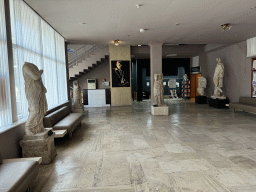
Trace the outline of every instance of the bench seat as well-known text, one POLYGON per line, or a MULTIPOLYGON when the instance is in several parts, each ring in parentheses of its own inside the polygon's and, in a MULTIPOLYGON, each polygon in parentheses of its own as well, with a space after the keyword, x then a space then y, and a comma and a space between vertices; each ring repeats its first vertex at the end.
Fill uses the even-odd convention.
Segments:
POLYGON ((29 161, 24 161, 8 163, 2 163, 2 165, 0 160, 0 191, 3 192, 24 192, 28 190, 37 176, 39 172, 39 165, 37 161, 33 161, 27 160, 29 161))
POLYGON ((61 120, 53 126, 53 130, 60 130, 67 129, 67 132, 71 138, 72 134, 72 133, 78 125, 79 125, 83 118, 83 113, 72 113, 70 114, 63 119, 61 120))
POLYGON ((67 130, 67 132, 69 135, 69 137, 72 137, 72 133, 81 122, 83 118, 84 114, 82 113, 71 113, 71 111, 70 107, 66 106, 65 106, 51 113, 44 117, 44 126, 45 128, 49 128, 52 127, 54 131, 55 130, 67 130))
POLYGON ((235 110, 233 111, 237 110, 240 110, 251 113, 256 113, 256 98, 246 97, 240 97, 238 103, 230 103, 229 106, 231 108, 235 110))

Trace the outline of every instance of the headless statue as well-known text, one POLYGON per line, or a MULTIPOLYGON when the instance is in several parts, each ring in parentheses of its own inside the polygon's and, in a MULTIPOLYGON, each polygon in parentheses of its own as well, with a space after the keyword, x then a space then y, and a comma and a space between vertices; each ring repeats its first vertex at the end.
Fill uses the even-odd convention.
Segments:
POLYGON ((163 93, 164 95, 163 79, 163 75, 162 73, 160 74, 154 74, 154 100, 153 104, 159 106, 165 106, 164 100, 164 96, 163 93))
POLYGON ((47 91, 43 84, 41 77, 42 73, 43 75, 43 70, 39 70, 37 66, 31 63, 25 62, 22 69, 25 83, 25 92, 28 103, 28 107, 29 115, 26 122, 25 127, 25 134, 29 136, 31 136, 41 132, 45 131, 43 123, 43 118, 48 108, 47 103, 46 96, 45 94, 47 91))
POLYGON ((74 101, 73 105, 73 109, 83 109, 82 99, 81 92, 81 87, 79 85, 78 81, 74 81, 73 84, 73 97, 74 101))
POLYGON ((216 66, 213 78, 214 86, 215 84, 214 94, 211 96, 214 98, 225 98, 225 96, 221 96, 222 91, 223 92, 221 88, 223 87, 223 82, 224 70, 224 66, 222 62, 221 64, 221 60, 220 58, 216 58, 217 63, 218 62, 216 66))

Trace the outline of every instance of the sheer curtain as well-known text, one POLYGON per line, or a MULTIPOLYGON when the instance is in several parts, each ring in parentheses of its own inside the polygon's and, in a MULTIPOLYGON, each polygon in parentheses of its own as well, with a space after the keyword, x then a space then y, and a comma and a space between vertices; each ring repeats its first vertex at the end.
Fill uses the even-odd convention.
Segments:
POLYGON ((5 17, 4 0, 0 0, 0 56, 0 106, 0 127, 1 127, 12 124, 11 101, 10 96, 9 69, 8 62, 7 47, 6 28, 5 21, 5 17))
POLYGON ((15 86, 17 102, 17 109, 18 119, 23 118, 28 116, 28 107, 25 92, 24 80, 22 72, 22 67, 25 62, 30 62, 36 64, 40 70, 42 68, 41 47, 40 21, 40 17, 22 1, 18 0, 12 0, 13 4, 11 13, 13 13, 12 25, 13 47, 14 64, 15 76, 15 86))
POLYGON ((60 103, 62 103, 68 100, 67 93, 67 85, 66 70, 65 51, 65 42, 63 37, 61 36, 56 32, 55 31, 56 47, 56 58, 57 64, 58 88, 58 97, 60 103))
POLYGON ((46 97, 47 97, 48 104, 48 108, 52 108, 58 104, 58 93, 57 87, 58 83, 57 74, 56 53, 55 44, 55 32, 46 22, 42 20, 41 23, 42 31, 42 35, 43 55, 43 59, 44 79, 44 84, 47 89, 46 97))
POLYGON ((15 84, 17 103, 18 119, 23 118, 28 116, 28 110, 27 101, 25 95, 24 81, 22 71, 23 62, 30 62, 38 66, 39 69, 45 70, 42 76, 43 82, 47 90, 47 94, 46 95, 49 109, 58 105, 67 100, 67 95, 66 68, 61 67, 65 64, 65 58, 63 61, 63 55, 65 55, 64 39, 47 23, 22 0, 10 0, 11 14, 12 35, 13 43, 13 49, 15 73, 15 84))

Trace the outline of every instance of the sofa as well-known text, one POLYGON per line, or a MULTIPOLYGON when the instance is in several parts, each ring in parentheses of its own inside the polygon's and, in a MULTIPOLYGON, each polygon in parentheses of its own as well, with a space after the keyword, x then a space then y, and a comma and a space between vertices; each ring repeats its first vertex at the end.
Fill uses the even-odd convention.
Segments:
POLYGON ((240 97, 238 103, 230 103, 229 106, 230 108, 234 109, 234 113, 237 110, 239 110, 252 113, 256 113, 256 98, 246 97, 240 97))
POLYGON ((4 163, 2 162, 1 153, 0 155, 0 191, 3 192, 24 192, 28 190, 37 176, 39 172, 39 165, 37 161, 27 160, 29 161, 21 161, 9 163, 4 163))
POLYGON ((70 106, 65 106, 58 109, 45 116, 43 120, 45 129, 46 128, 53 128, 53 130, 67 130, 67 132, 70 138, 72 137, 72 133, 81 122, 84 116, 84 114, 82 113, 71 113, 71 109, 70 106))

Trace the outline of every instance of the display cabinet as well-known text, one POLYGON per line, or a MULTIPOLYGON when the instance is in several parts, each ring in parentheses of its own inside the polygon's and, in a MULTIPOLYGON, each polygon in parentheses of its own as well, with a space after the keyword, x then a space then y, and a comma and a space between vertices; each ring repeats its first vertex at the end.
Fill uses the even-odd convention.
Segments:
POLYGON ((183 99, 189 99, 190 97, 190 80, 183 80, 182 83, 182 95, 183 99))

